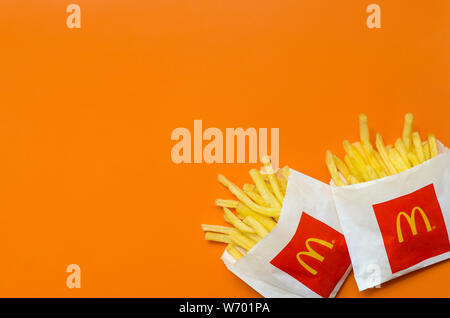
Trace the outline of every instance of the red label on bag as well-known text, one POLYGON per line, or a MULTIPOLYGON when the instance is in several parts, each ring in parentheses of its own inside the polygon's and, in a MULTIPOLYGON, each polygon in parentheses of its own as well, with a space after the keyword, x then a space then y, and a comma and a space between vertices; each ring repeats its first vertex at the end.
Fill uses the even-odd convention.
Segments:
POLYGON ((443 216, 435 191, 433 183, 414 192, 389 201, 373 205, 374 212, 382 235, 392 274, 410 267, 427 259, 441 254, 450 251, 450 246, 449 239, 443 216))
POLYGON ((328 297, 347 270, 351 263, 344 236, 340 233, 324 223, 303 212, 298 226, 296 232, 289 243, 285 247, 270 263, 294 278, 322 297, 328 297))

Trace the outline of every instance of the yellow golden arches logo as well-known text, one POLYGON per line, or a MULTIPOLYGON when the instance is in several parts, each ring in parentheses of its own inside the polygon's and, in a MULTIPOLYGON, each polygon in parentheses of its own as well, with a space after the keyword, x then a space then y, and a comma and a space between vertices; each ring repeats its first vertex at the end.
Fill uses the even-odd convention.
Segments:
POLYGON ((428 218, 425 212, 419 207, 414 207, 411 212, 411 216, 404 212, 403 211, 398 214, 397 217, 396 223, 398 239, 399 243, 402 243, 404 240, 400 221, 402 216, 406 219, 410 227, 413 236, 417 235, 417 230, 415 216, 417 210, 420 214, 425 224, 427 232, 430 232, 432 229, 428 218))
POLYGON ((307 270, 312 274, 315 275, 317 274, 317 271, 304 262, 301 257, 303 255, 309 256, 321 262, 324 260, 324 257, 311 248, 309 244, 310 242, 314 242, 322 245, 332 250, 333 246, 334 245, 326 241, 315 238, 310 238, 306 240, 305 244, 308 251, 299 252, 296 256, 300 264, 307 270))

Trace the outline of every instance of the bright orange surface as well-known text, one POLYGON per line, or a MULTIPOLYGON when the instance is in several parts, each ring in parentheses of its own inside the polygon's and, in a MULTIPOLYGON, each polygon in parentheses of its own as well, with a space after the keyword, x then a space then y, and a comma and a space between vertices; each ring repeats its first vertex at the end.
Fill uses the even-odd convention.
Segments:
MULTIPOLYGON (((193 128, 193 119, 202 119, 204 128, 280 127, 280 162, 323 181, 329 179, 323 156, 328 147, 342 155, 341 141, 346 138, 354 141, 358 137, 357 114, 366 112, 371 127, 380 131, 389 143, 400 135, 404 113, 411 111, 416 116, 415 127, 424 135, 433 131, 446 145, 450 144, 450 3, 446 0, 422 1, 375 1, 381 6, 382 29, 370 30, 365 26, 367 1, 270 1, 266 0, 194 1, 138 0, 106 1, 78 0, 82 13, 81 30, 70 30, 65 25, 67 1, 49 1, 3 0, 0 4, 0 31, 2 46, 0 53, 0 237, 2 256, 0 264, 0 296, 86 297, 100 296, 151 297, 245 297, 258 295, 227 270, 220 259, 223 246, 204 241, 200 223, 222 223, 222 212, 212 204, 217 197, 232 198, 217 182, 216 175, 220 172, 240 184, 250 180, 247 171, 256 164, 174 164, 170 158, 172 129, 179 127, 193 128), (81 265, 83 286, 77 290, 66 288, 66 266, 72 263, 81 265)), ((450 265, 447 261, 383 285, 381 289, 359 293, 352 276, 347 280, 338 296, 345 297, 450 296, 450 265)))

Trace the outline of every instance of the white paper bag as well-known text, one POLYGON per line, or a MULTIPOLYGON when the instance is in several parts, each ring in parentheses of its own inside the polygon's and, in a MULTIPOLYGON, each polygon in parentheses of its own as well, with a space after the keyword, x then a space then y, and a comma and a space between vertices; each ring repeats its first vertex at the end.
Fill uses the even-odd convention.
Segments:
POLYGON ((356 280, 359 290, 364 290, 416 270, 449 258, 450 254, 449 234, 450 230, 450 152, 440 145, 442 153, 435 157, 417 166, 398 174, 380 179, 358 184, 340 187, 333 187, 333 195, 338 215, 348 247, 356 280))
POLYGON ((349 256, 344 237, 341 232, 336 213, 330 186, 291 169, 290 174, 280 217, 277 226, 242 258, 238 262, 225 251, 222 258, 228 269, 265 297, 334 297, 347 276, 351 269, 349 256))

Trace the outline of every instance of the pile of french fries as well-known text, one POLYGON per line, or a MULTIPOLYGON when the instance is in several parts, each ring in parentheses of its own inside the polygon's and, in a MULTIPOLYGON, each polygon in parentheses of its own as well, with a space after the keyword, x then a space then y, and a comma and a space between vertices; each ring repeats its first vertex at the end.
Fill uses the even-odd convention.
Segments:
POLYGON ((434 134, 429 134, 426 140, 422 141, 418 132, 412 132, 413 120, 413 115, 409 112, 405 117, 402 137, 397 139, 393 145, 385 145, 382 137, 378 132, 375 137, 375 149, 370 142, 367 116, 363 114, 359 115, 360 137, 360 141, 352 143, 346 140, 342 142, 346 153, 343 161, 329 150, 326 153, 326 163, 335 186, 341 186, 359 183, 377 179, 396 174, 422 163, 438 155, 438 148, 436 139, 434 134))
POLYGON ((216 199, 215 204, 223 209, 224 215, 224 219, 230 226, 212 225, 204 224, 200 225, 205 233, 205 239, 209 241, 219 242, 228 244, 226 248, 229 254, 238 260, 276 226, 285 194, 286 190, 289 173, 289 169, 287 166, 282 168, 275 172, 271 164, 269 156, 261 158, 264 165, 263 173, 253 168, 249 172, 254 184, 245 184, 242 189, 220 174, 218 176, 218 181, 230 190, 230 192, 239 200, 232 200, 216 199))

